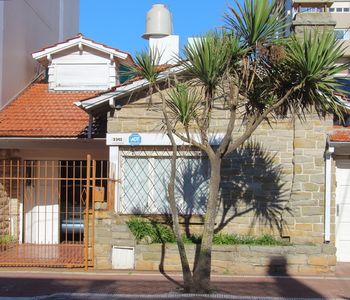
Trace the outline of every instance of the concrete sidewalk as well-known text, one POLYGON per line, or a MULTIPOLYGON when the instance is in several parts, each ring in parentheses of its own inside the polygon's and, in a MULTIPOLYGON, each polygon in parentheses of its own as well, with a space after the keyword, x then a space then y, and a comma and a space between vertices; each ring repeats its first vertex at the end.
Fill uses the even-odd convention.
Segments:
POLYGON ((85 272, 80 269, 6 268, 0 268, 0 300, 71 299, 95 299, 99 300, 112 299, 177 299, 216 299, 263 299, 267 300, 290 299, 350 299, 350 263, 339 263, 335 273, 319 274, 273 274, 269 275, 251 274, 212 274, 211 280, 215 293, 211 295, 189 295, 177 293, 182 284, 182 274, 171 272, 163 274, 156 272, 121 271, 117 270, 103 271, 89 270, 85 272))

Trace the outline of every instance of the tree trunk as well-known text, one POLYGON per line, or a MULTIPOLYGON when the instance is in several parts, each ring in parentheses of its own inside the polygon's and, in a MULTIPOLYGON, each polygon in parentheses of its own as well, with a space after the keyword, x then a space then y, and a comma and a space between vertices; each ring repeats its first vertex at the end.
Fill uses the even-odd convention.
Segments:
POLYGON ((220 184, 221 172, 221 158, 216 156, 214 157, 209 157, 211 166, 211 171, 209 191, 208 199, 203 232, 201 246, 198 261, 193 274, 194 284, 193 289, 190 291, 194 293, 199 293, 208 294, 212 292, 210 282, 211 264, 212 242, 214 232, 216 213, 217 215, 217 204, 220 184))
MULTIPOLYGON (((175 193, 176 170, 177 152, 177 145, 175 141, 172 133, 172 129, 168 115, 166 109, 166 103, 164 97, 162 97, 162 108, 165 121, 167 128, 167 134, 171 142, 173 151, 172 155, 171 166, 171 173, 170 180, 168 186, 169 200, 172 214, 173 228, 176 238, 180 257, 183 275, 184 283, 184 292, 189 293, 194 283, 187 257, 186 250, 182 238, 179 223, 178 213, 176 204, 175 193)), ((157 91, 161 94, 160 90, 157 91)))
POLYGON ((180 227, 179 225, 179 221, 175 198, 175 190, 176 170, 177 146, 172 137, 170 137, 173 145, 173 153, 171 165, 171 174, 170 181, 168 185, 169 198, 172 214, 173 227, 177 242, 180 257, 182 268, 184 283, 184 293, 190 293, 190 287, 194 285, 193 279, 188 261, 184 244, 182 240, 180 227))

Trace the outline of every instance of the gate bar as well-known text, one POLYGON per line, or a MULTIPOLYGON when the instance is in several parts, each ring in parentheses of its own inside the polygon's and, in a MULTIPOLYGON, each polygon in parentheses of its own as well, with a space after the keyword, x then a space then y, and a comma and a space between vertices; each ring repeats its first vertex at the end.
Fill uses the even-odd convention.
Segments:
POLYGON ((85 270, 89 269, 88 268, 88 259, 89 247, 88 249, 89 243, 88 244, 89 238, 89 209, 90 189, 90 175, 91 159, 91 155, 87 155, 87 163, 86 178, 87 186, 86 195, 87 195, 86 199, 85 220, 85 226, 84 230, 85 238, 85 270))

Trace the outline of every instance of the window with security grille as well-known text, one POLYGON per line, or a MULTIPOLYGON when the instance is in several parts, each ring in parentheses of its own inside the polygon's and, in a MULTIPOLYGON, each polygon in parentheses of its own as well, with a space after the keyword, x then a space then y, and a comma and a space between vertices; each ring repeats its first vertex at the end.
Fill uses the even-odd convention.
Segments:
MULTIPOLYGON (((161 151, 157 149, 148 150, 144 149, 140 150, 129 150, 121 149, 121 191, 120 204, 121 212, 125 214, 167 214, 171 213, 168 194, 168 185, 170 178, 172 152, 166 149, 161 151)), ((199 151, 179 151, 176 166, 175 197, 179 214, 204 214, 209 185, 209 163, 208 158, 199 151)))

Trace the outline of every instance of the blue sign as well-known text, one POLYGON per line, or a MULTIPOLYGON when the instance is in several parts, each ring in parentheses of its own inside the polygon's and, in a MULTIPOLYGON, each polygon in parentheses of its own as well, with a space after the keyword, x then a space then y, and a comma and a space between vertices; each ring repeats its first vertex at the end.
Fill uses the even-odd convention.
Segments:
POLYGON ((141 143, 141 136, 139 134, 135 133, 134 133, 130 135, 129 140, 130 145, 134 146, 136 145, 140 145, 141 143))

